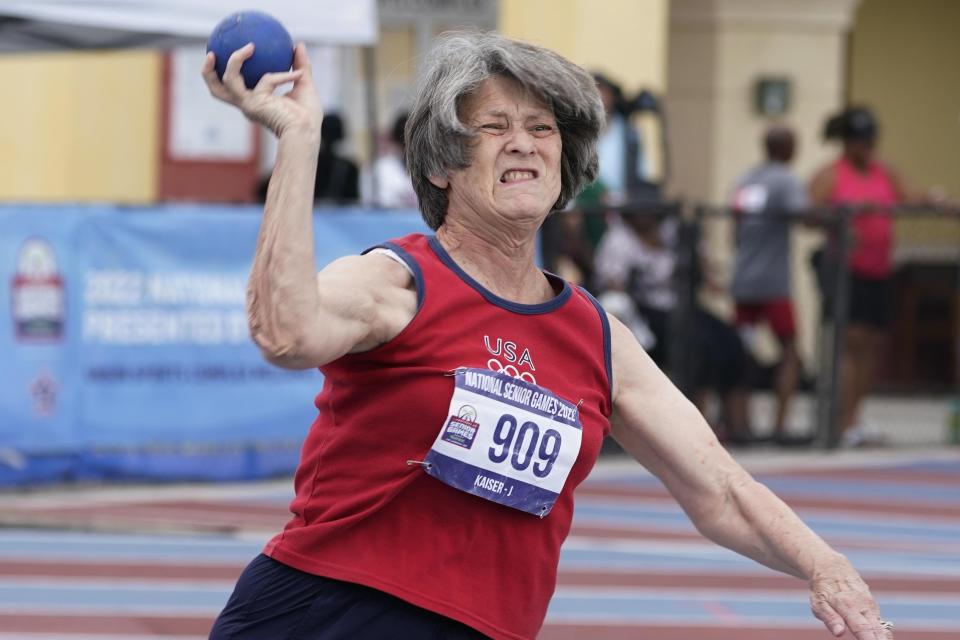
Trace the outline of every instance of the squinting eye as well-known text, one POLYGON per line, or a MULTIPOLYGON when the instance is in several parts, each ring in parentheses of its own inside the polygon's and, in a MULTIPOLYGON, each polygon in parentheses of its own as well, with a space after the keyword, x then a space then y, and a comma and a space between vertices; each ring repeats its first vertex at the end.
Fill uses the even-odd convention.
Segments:
POLYGON ((543 137, 547 136, 551 134, 555 131, 554 127, 546 124, 540 124, 532 126, 530 130, 532 134, 537 137, 543 137))
POLYGON ((481 125, 480 129, 485 131, 489 133, 497 134, 501 134, 506 130, 506 126, 500 123, 487 123, 481 125))

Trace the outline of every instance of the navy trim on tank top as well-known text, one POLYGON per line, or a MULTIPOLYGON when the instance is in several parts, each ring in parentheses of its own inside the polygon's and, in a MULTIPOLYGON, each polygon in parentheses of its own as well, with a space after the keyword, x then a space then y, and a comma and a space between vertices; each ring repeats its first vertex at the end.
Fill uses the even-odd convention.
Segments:
POLYGON ((596 309, 600 317, 602 326, 604 347, 604 357, 609 389, 608 388, 609 399, 612 407, 612 393, 613 389, 612 370, 612 358, 611 331, 608 316, 599 301, 588 291, 584 288, 579 286, 577 288, 587 297, 596 309))
POLYGON ((385 242, 379 245, 376 245, 365 250, 362 254, 366 254, 375 249, 386 249, 392 252, 402 259, 409 268, 412 273, 415 283, 417 295, 417 313, 422 306, 425 294, 424 281, 423 275, 419 265, 413 257, 405 250, 395 243, 389 242, 385 242))
POLYGON ((559 281, 563 286, 562 290, 552 299, 543 303, 531 304, 518 303, 502 298, 491 292, 465 272, 451 257, 442 246, 435 235, 428 238, 429 245, 444 265, 454 272, 464 282, 479 293, 489 302, 506 310, 520 314, 531 315, 546 313, 560 308, 570 297, 572 290, 567 282, 552 274, 544 272, 545 276, 553 283, 559 281))

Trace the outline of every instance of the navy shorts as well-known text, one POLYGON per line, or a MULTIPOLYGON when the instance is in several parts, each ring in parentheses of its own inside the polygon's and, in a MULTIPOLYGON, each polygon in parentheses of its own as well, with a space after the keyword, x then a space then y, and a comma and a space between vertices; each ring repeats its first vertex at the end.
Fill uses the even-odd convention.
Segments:
MULTIPOLYGON (((877 330, 882 330, 888 327, 891 315, 891 282, 890 278, 882 279, 865 278, 854 274, 850 274, 849 307, 848 323, 852 325, 861 325, 877 330)), ((833 318, 832 300, 826 299, 823 309, 825 317, 829 319, 833 318)))
POLYGON ((891 287, 891 279, 870 279, 851 275, 850 317, 848 321, 852 324, 865 325, 875 329, 885 329, 889 324, 891 313, 890 295, 891 287))
POLYGON ((246 567, 225 607, 215 622, 210 635, 211 640, 402 640, 411 639, 438 640, 480 640, 488 637, 462 623, 418 607, 383 592, 360 585, 309 574, 290 567, 261 554, 246 567))

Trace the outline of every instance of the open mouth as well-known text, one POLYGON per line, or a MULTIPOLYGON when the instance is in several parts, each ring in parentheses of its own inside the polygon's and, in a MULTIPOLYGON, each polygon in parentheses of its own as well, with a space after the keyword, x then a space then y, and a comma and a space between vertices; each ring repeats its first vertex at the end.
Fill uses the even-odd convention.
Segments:
POLYGON ((529 180, 537 178, 537 171, 530 169, 510 169, 503 173, 499 181, 504 184, 529 180))

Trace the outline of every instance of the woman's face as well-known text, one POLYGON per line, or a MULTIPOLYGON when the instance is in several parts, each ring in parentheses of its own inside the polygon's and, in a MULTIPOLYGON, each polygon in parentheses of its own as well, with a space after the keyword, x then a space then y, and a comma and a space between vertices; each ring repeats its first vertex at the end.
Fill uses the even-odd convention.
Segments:
POLYGON ((462 122, 477 132, 470 150, 470 165, 462 170, 451 171, 447 178, 430 178, 440 188, 448 188, 448 215, 476 215, 482 218, 514 222, 540 222, 549 213, 559 196, 561 185, 561 136, 551 109, 527 93, 513 79, 494 77, 485 81, 462 105, 460 116, 462 122))
POLYGON ((871 137, 864 137, 860 138, 852 138, 844 141, 844 153, 851 161, 858 165, 864 166, 868 164, 872 158, 875 146, 875 138, 871 137))

